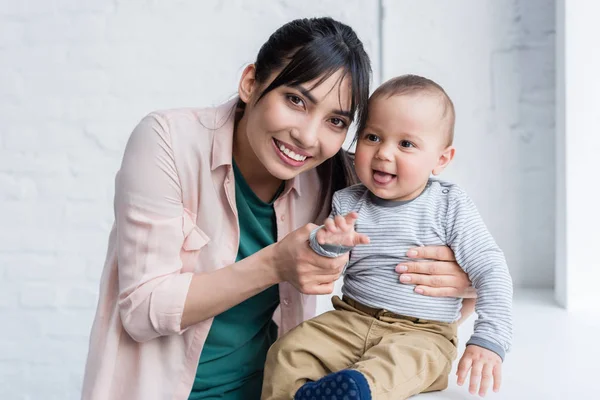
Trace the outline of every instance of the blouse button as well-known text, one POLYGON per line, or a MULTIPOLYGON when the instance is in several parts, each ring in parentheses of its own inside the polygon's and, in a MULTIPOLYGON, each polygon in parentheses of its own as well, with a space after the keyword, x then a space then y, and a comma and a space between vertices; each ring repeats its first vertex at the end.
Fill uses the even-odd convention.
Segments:
POLYGON ((283 301, 283 305, 285 306, 289 306, 289 302, 290 303, 288 299, 284 299, 283 301))
POLYGON ((282 215, 280 218, 281 221, 285 221, 285 215, 282 215))

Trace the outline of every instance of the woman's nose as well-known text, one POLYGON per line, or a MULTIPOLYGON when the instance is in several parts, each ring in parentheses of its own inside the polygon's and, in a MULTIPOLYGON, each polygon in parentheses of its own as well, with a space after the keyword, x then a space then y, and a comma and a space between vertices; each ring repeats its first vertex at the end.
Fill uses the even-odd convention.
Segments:
POLYGON ((292 128, 290 133, 291 137, 295 140, 300 147, 305 148, 309 148, 313 147, 316 143, 318 138, 318 128, 317 124, 311 123, 313 124, 307 124, 300 128, 292 128))

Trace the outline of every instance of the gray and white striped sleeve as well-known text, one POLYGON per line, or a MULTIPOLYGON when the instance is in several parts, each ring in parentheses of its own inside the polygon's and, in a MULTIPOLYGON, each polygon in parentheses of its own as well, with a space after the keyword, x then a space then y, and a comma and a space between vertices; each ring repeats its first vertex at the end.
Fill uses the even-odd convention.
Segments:
MULTIPOLYGON (((309 239, 309 243, 312 249, 318 254, 325 257, 334 258, 350 251, 353 248, 341 245, 325 244, 322 245, 317 242, 316 235, 318 230, 323 228, 323 224, 310 233, 309 239)), ((343 190, 335 193, 332 197, 332 210, 328 218, 334 218, 335 216, 344 214, 340 200, 340 196, 343 190)))
POLYGON ((474 332, 467 345, 473 344, 496 352, 503 360, 506 352, 510 350, 512 338, 512 298, 513 292, 512 281, 504 255, 487 229, 473 201, 462 190, 458 189, 452 191, 449 201, 446 219, 446 235, 449 245, 454 252, 458 263, 468 275, 474 287, 477 291, 476 310, 478 317, 475 323, 474 332))

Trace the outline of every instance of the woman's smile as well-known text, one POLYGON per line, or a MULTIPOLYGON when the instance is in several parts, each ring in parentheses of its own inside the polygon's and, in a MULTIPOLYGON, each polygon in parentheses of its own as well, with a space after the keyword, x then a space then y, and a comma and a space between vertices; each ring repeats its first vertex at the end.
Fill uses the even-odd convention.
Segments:
POLYGON ((308 159, 312 158, 310 154, 286 143, 273 138, 272 142, 274 147, 275 151, 283 162, 288 165, 295 167, 300 167, 304 165, 308 159))

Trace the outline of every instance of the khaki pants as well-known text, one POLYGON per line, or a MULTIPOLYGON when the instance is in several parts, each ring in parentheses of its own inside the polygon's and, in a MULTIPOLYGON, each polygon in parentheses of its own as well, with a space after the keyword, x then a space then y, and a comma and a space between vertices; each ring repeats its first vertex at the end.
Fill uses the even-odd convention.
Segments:
POLYGON ((457 352, 457 325, 401 316, 382 310, 373 309, 347 298, 343 300, 336 296, 333 300, 334 310, 303 323, 276 342, 268 352, 261 400, 275 400, 292 399, 296 391, 307 381, 315 381, 330 373, 345 369, 355 369, 363 373, 369 384, 373 399, 380 400, 386 399, 395 400, 403 399, 422 392, 442 390, 447 387, 449 373, 457 352))

